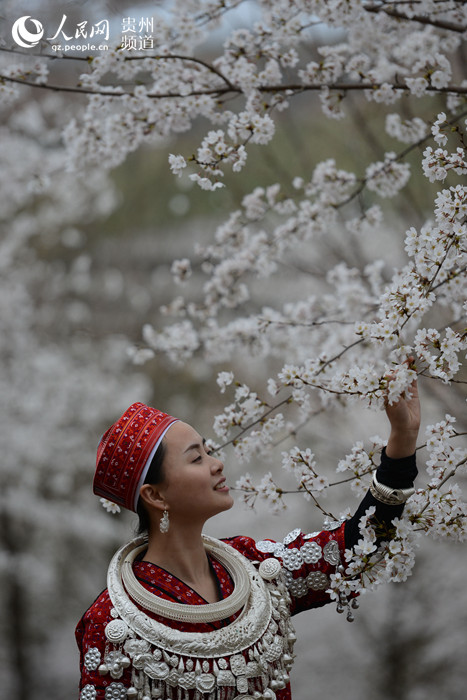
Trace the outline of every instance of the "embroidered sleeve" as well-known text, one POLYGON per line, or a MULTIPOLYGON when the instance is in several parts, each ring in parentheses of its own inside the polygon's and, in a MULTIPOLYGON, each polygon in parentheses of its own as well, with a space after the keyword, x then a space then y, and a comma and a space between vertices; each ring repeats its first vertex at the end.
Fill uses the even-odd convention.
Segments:
POLYGON ((127 690, 131 684, 131 674, 128 668, 130 662, 123 652, 113 647, 106 649, 105 627, 112 618, 110 614, 111 605, 107 594, 105 591, 85 614, 76 629, 76 638, 80 652, 80 687, 79 700, 127 700, 127 690))
POLYGON ((291 613, 296 614, 304 610, 321 606, 331 601, 330 595, 326 592, 330 585, 330 578, 343 559, 345 550, 344 535, 344 524, 336 523, 327 530, 307 534, 298 529, 293 530, 280 542, 269 540, 263 540, 256 543, 249 537, 237 537, 227 540, 230 544, 238 549, 249 559, 262 561, 268 558, 276 558, 281 564, 287 587, 291 596, 291 613))
POLYGON ((281 543, 264 540, 256 543, 256 548, 259 552, 273 556, 281 561, 287 587, 292 599, 291 613, 296 614, 304 610, 321 606, 331 601, 328 591, 330 584, 330 578, 343 558, 345 549, 344 536, 344 525, 337 523, 335 529, 327 530, 306 534, 299 529, 295 529, 286 536, 281 543))

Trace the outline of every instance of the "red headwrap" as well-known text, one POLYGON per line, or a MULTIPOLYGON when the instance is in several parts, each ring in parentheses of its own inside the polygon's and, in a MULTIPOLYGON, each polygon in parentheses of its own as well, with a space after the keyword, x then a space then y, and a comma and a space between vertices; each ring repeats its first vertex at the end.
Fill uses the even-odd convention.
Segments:
POLYGON ((139 496, 139 488, 143 484, 152 459, 167 429, 178 419, 139 402, 131 405, 116 423, 111 426, 101 439, 97 452, 96 470, 93 486, 94 493, 128 509, 136 512, 137 503, 139 496))

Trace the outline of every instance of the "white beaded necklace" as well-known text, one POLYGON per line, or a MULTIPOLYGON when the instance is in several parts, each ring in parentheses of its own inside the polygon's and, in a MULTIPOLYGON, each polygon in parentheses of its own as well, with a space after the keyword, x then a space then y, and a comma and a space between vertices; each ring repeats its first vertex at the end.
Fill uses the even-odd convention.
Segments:
POLYGON ((231 595, 219 602, 194 606, 172 602, 159 597, 145 589, 137 579, 133 571, 132 565, 136 557, 148 546, 146 542, 129 553, 122 562, 120 572, 122 581, 130 597, 145 609, 168 619, 192 623, 208 623, 228 618, 243 608, 247 602, 250 594, 250 580, 247 572, 235 556, 225 549, 222 550, 212 542, 208 543, 205 538, 204 545, 206 550, 226 568, 234 583, 234 589, 231 595))

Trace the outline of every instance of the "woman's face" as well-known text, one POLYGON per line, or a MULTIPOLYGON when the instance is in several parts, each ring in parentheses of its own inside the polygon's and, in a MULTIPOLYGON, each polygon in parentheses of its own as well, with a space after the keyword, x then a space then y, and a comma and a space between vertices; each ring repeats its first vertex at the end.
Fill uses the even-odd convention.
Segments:
POLYGON ((203 438, 189 425, 179 421, 171 426, 164 437, 165 451, 163 466, 164 481, 159 488, 169 506, 171 523, 195 522, 193 520, 204 520, 232 507, 233 501, 223 475, 224 464, 206 451, 203 438))

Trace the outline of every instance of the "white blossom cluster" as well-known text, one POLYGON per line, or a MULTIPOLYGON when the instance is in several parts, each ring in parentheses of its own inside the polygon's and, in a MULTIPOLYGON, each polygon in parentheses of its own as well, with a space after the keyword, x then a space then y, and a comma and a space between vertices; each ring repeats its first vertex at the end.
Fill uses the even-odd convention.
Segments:
POLYGON ((217 436, 221 438, 226 438, 231 426, 235 425, 241 428, 247 427, 249 423, 254 422, 263 415, 265 403, 245 384, 238 384, 235 390, 235 402, 226 407, 223 414, 216 416, 214 427, 217 436))
POLYGON ((353 490, 359 495, 365 493, 368 487, 368 483, 365 476, 372 473, 376 466, 374 459, 376 446, 382 447, 380 439, 374 438, 374 450, 369 454, 364 448, 363 442, 359 441, 353 445, 351 452, 343 459, 339 461, 337 468, 337 472, 350 472, 353 476, 351 483, 353 490))
MULTIPOLYGON (((76 88, 89 95, 87 109, 70 121, 64 132, 71 167, 80 169, 86 164, 118 165, 137 146, 191 129, 194 120, 200 117, 214 124, 191 157, 171 155, 171 169, 179 175, 190 161, 196 168, 190 175, 204 190, 220 188, 226 167, 236 172, 243 170, 250 144, 268 145, 275 133, 274 114, 291 106, 294 96, 305 91, 319 91, 325 115, 341 120, 347 91, 362 90, 368 100, 387 105, 402 99, 408 89, 415 98, 447 91, 453 97, 466 90, 458 81, 451 60, 462 40, 465 15, 461 3, 445 0, 436 4, 429 0, 392 7, 381 4, 318 0, 312 3, 263 0, 257 3, 257 21, 250 27, 232 28, 224 39, 221 51, 211 60, 204 60, 199 48, 236 4, 222 1, 188 3, 178 0, 171 5, 171 12, 158 12, 152 40, 158 51, 153 56, 142 50, 129 53, 116 46, 89 59, 76 88), (319 24, 338 34, 337 42, 318 41, 313 28, 319 24), (303 59, 310 42, 317 43, 315 59, 303 59)), ((44 84, 49 80, 47 59, 30 66, 18 63, 3 70, 2 91, 9 90, 8 78, 44 84)), ((403 124, 392 118, 389 130, 406 142, 425 132, 424 125, 418 117, 403 124)), ((387 193, 409 175, 401 166, 383 166, 391 171, 392 185, 386 184, 387 193)))
POLYGON ((334 596, 340 591, 346 594, 350 592, 357 593, 373 588, 378 584, 388 582, 400 582, 406 580, 412 570, 415 560, 415 553, 417 541, 413 525, 407 519, 394 519, 390 542, 382 543, 377 543, 376 537, 377 529, 373 520, 375 508, 371 507, 361 519, 360 526, 360 532, 362 536, 353 550, 346 552, 347 565, 345 572, 335 577, 331 582, 331 586, 334 596))
POLYGON ((266 502, 271 512, 277 515, 286 508, 286 504, 284 500, 285 491, 277 484, 270 472, 266 472, 256 486, 253 482, 251 475, 247 473, 239 478, 236 483, 236 489, 241 492, 241 499, 246 506, 250 508, 254 508, 258 498, 266 502))
POLYGON ((439 180, 444 181, 449 171, 453 170, 456 174, 463 175, 467 174, 467 166, 465 158, 465 153, 463 148, 457 148, 456 153, 449 153, 444 149, 438 148, 434 150, 428 146, 424 153, 423 167, 424 173, 431 183, 439 180))
POLYGON ((400 163, 396 162, 396 154, 391 152, 386 154, 384 162, 371 164, 366 171, 367 188, 377 193, 382 197, 393 197, 406 185, 410 177, 410 166, 406 163, 400 163))
MULTIPOLYGON (((465 174, 462 122, 448 107, 462 108, 461 89, 456 100, 446 98, 446 112, 425 112, 406 120, 394 113, 386 117, 386 133, 409 147, 399 152, 390 151, 379 161, 368 164, 360 175, 341 169, 332 158, 317 164, 308 180, 297 176, 288 186, 283 182, 265 187, 257 186, 217 229, 214 242, 196 252, 206 279, 200 299, 177 299, 173 309, 185 320, 160 331, 173 338, 178 327, 180 348, 185 346, 185 332, 197 338, 197 349, 209 363, 227 363, 246 353, 257 358, 280 358, 283 368, 266 380, 268 400, 247 385, 235 383, 232 371, 222 371, 217 378, 222 393, 234 391, 234 399, 215 420, 215 432, 224 442, 231 441, 238 459, 247 461, 254 455, 264 455, 285 437, 293 435, 317 413, 358 400, 376 406, 394 402, 409 389, 417 374, 450 383, 458 376, 465 356, 466 206, 467 188, 452 179, 465 174), (363 191, 390 200, 406 187, 414 167, 405 160, 415 145, 425 147, 419 171, 432 182, 450 180, 435 198, 433 216, 418 228, 410 227, 405 236, 406 262, 390 272, 382 259, 370 260, 358 270, 342 260, 322 272, 329 291, 296 295, 281 305, 262 302, 257 293, 259 281, 280 280, 284 266, 309 265, 313 270, 313 257, 297 259, 295 251, 323 251, 342 214, 348 234, 363 240, 382 225, 382 210, 376 202, 361 209, 357 217, 351 204, 363 191), (270 425, 275 411, 279 420, 270 425)), ((332 4, 347 32, 347 42, 318 50, 321 58, 296 68, 299 79, 308 87, 320 84, 328 116, 342 116, 346 98, 341 83, 345 71, 348 79, 373 82, 367 99, 387 105, 403 98, 402 80, 415 98, 448 88, 454 72, 445 52, 454 51, 461 37, 451 34, 445 44, 433 28, 402 29, 397 45, 383 15, 378 15, 381 26, 374 30, 382 49, 376 58, 367 15, 357 28, 357 6, 346 4, 345 16, 341 3, 332 4), (349 47, 359 39, 361 52, 349 58, 349 47)), ((458 485, 446 483, 447 472, 438 471, 438 481, 418 490, 409 502, 403 519, 396 522, 387 544, 376 546, 376 533, 370 512, 361 526, 362 540, 349 556, 346 572, 335 576, 331 586, 336 595, 354 592, 383 581, 403 581, 412 569, 418 533, 464 538, 465 508, 458 485)), ((299 492, 314 500, 330 486, 310 451, 295 447, 283 455, 283 466, 295 475, 299 492)), ((350 475, 353 491, 364 494, 384 441, 376 438, 369 452, 358 442, 337 469, 350 475)), ((248 474, 236 483, 247 505, 254 506, 258 498, 266 500, 275 512, 283 508, 286 494, 270 472, 256 485, 248 474)), ((453 446, 454 434, 446 431, 427 463, 430 474, 434 461, 450 466, 449 479, 457 473, 464 458, 461 449, 453 446)), ((203 153, 218 171, 224 158, 231 155, 223 132, 211 132, 209 147, 219 143, 219 157, 203 153)), ((243 86, 253 106, 258 85, 252 60, 243 86)), ((254 42, 250 30, 235 36, 237 60, 248 53, 247 40, 254 42)), ((444 9, 457 17, 457 9, 445 4, 444 9)), ((248 148, 247 132, 241 134, 243 147, 248 148)), ((173 159, 172 168, 181 168, 185 164, 173 159)), ((248 70, 241 59, 235 70, 248 70)), ((215 172, 216 183, 222 178, 221 172, 215 172)), ((410 13, 408 4, 401 12, 410 13)))
POLYGON ((400 114, 396 113, 391 113, 386 116, 386 122, 385 127, 387 132, 391 137, 395 138, 404 143, 416 143, 421 140, 426 136, 428 129, 427 124, 419 117, 415 117, 412 119, 403 120, 400 114))
MULTIPOLYGON (((347 567, 345 573, 334 578, 332 586, 336 598, 339 592, 347 593, 359 591, 382 582, 405 580, 412 570, 419 534, 424 533, 436 538, 450 538, 464 542, 467 536, 467 504, 458 483, 452 483, 452 479, 466 473, 467 449, 455 444, 459 434, 455 429, 455 419, 447 414, 445 419, 426 428, 428 459, 426 463, 427 473, 431 477, 426 489, 419 488, 407 503, 402 519, 394 520, 392 533, 378 533, 378 527, 372 520, 375 509, 369 509, 360 524, 361 538, 353 551, 347 553, 347 567), (376 535, 386 537, 387 541, 377 547, 376 535)), ((351 468, 355 461, 354 454, 361 453, 361 444, 357 444, 343 463, 351 468)), ((365 465, 365 456, 357 460, 365 465)))
MULTIPOLYGON (((134 355, 140 362, 158 352, 183 365, 197 353, 217 368, 219 390, 233 396, 215 419, 214 430, 220 442, 232 442, 239 461, 270 453, 283 438, 294 436, 320 411, 339 411, 355 400, 376 407, 399 400, 419 374, 448 384, 458 380, 465 355, 466 228, 467 200, 465 142, 466 83, 455 60, 467 32, 466 4, 448 0, 388 4, 337 0, 258 0, 258 19, 251 27, 229 28, 217 54, 206 59, 202 44, 239 2, 178 0, 154 23, 156 52, 127 55, 117 48, 90 58, 76 88, 88 99, 85 108, 77 108, 63 131, 69 169, 84 173, 90 164, 113 168, 141 144, 158 143, 192 128, 195 121, 209 125, 191 154, 170 153, 169 165, 174 175, 193 179, 204 191, 221 189, 227 171, 242 179, 252 146, 267 146, 275 138, 277 113, 292 108, 301 93, 318 92, 325 117, 339 120, 334 128, 344 128, 348 94, 362 93, 372 109, 384 110, 386 135, 404 144, 402 151, 390 145, 351 173, 330 156, 310 166, 309 174, 254 188, 217 228, 213 242, 198 249, 196 265, 185 257, 172 264, 173 277, 186 291, 164 309, 176 319, 160 328, 148 321, 142 333, 148 347, 134 355), (403 193, 414 173, 442 186, 423 225, 410 226, 405 236, 405 260, 393 267, 385 262, 383 250, 375 260, 365 249, 384 225, 383 206, 403 193), (240 359, 275 364, 261 387, 235 380, 231 366, 240 359), (190 293, 195 268, 204 274, 202 294, 190 293), (318 36, 314 30, 318 23, 327 30, 318 36)), ((465 465, 465 455, 455 446, 451 419, 433 428, 428 440, 430 484, 413 495, 387 546, 376 549, 370 512, 361 526, 362 538, 348 562, 347 572, 333 577, 333 592, 350 592, 382 580, 404 580, 413 565, 415 533, 465 538, 466 514, 459 487, 450 481, 465 465)), ((24 166, 18 175, 7 143, 4 159, 8 162, 12 206, 19 214, 14 226, 16 243, 34 227, 34 218, 21 215, 22 198, 32 189, 43 190, 62 155, 51 148, 44 168, 33 141, 42 130, 31 125, 31 143, 26 155, 33 176, 25 185, 24 166)), ((299 491, 312 499, 329 485, 311 452, 294 447, 283 460, 297 477, 299 491)), ((18 81, 50 85, 46 61, 1 66, 0 94, 7 102, 19 98, 18 81)), ((250 506, 260 496, 275 510, 284 508, 284 492, 269 472, 256 487, 248 474, 238 484, 250 506)), ((338 467, 351 475, 357 493, 365 489, 379 442, 369 454, 358 443, 338 467)))
POLYGON ((287 471, 291 471, 294 475, 298 484, 298 490, 302 492, 305 498, 309 500, 312 492, 320 492, 329 487, 329 480, 323 475, 318 474, 315 469, 316 465, 313 454, 310 449, 302 450, 295 446, 288 452, 282 454, 282 467, 287 471))
POLYGON ((451 328, 447 328, 444 333, 444 338, 437 329, 419 329, 416 334, 414 346, 418 355, 427 365, 427 369, 431 376, 438 377, 444 381, 447 382, 456 375, 460 367, 459 352, 467 349, 467 338, 451 328))

